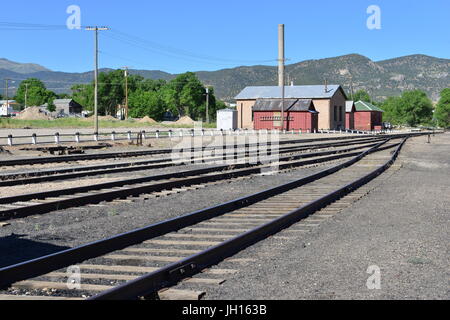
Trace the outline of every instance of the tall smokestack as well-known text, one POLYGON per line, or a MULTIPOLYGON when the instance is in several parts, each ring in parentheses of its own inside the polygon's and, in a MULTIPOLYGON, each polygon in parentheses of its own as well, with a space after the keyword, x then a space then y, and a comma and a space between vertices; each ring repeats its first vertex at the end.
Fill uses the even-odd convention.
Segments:
POLYGON ((281 129, 283 132, 285 128, 284 119, 284 112, 285 90, 285 81, 284 74, 285 68, 284 63, 285 65, 285 60, 284 29, 284 24, 279 24, 279 29, 278 27, 279 35, 279 85, 281 88, 281 96, 282 100, 281 113, 281 129))
POLYGON ((279 83, 279 87, 284 86, 284 77, 285 65, 284 67, 285 61, 285 56, 284 31, 284 24, 280 24, 278 29, 279 33, 279 83))

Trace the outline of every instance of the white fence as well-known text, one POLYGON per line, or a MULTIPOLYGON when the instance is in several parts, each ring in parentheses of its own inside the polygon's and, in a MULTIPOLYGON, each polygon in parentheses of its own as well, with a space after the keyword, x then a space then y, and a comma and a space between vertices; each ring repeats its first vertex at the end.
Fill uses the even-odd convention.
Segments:
MULTIPOLYGON (((143 141, 151 139, 159 139, 181 137, 192 136, 220 136, 243 135, 253 135, 261 133, 267 134, 270 130, 192 130, 174 130, 162 131, 158 130, 150 132, 143 131, 135 132, 130 131, 126 132, 116 132, 93 134, 83 134, 77 132, 73 134, 62 134, 56 133, 52 135, 41 135, 33 134, 29 136, 16 136, 10 135, 6 137, 0 137, 0 146, 12 146, 29 145, 52 144, 59 145, 61 144, 95 142, 104 142, 127 141, 131 142, 140 140, 143 141)), ((369 131, 319 130, 314 132, 298 130, 285 131, 281 134, 290 135, 313 134, 353 134, 364 135, 388 133, 400 133, 400 131, 369 131)))

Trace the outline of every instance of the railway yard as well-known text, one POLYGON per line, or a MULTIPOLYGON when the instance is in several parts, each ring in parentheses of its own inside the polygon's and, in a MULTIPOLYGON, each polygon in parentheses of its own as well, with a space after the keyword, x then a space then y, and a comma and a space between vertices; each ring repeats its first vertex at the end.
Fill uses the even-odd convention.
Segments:
POLYGON ((152 147, 121 144, 104 149, 88 148, 81 154, 55 156, 20 147, 8 148, 0 156, 0 300, 162 299, 166 300, 293 299, 449 299, 448 213, 450 188, 449 134, 397 133, 384 135, 282 135, 279 143, 267 146, 247 141, 233 143, 232 152, 225 155, 221 145, 212 145, 193 143, 187 163, 173 157, 176 142, 151 143, 152 147), (369 288, 370 267, 380 268, 381 288, 369 288), (258 160, 269 154, 270 162, 258 160))

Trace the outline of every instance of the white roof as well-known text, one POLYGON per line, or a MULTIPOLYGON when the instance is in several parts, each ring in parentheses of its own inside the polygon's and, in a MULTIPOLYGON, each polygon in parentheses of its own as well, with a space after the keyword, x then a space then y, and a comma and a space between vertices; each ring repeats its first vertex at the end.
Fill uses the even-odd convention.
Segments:
MULTIPOLYGON (((306 86, 285 86, 285 98, 300 99, 331 99, 342 86, 336 85, 328 85, 325 91, 325 85, 310 85, 306 86)), ((269 99, 281 99, 281 87, 277 86, 249 86, 242 90, 235 98, 236 100, 269 99)))
POLYGON ((346 101, 346 113, 351 113, 353 110, 355 103, 354 105, 354 101, 346 101))

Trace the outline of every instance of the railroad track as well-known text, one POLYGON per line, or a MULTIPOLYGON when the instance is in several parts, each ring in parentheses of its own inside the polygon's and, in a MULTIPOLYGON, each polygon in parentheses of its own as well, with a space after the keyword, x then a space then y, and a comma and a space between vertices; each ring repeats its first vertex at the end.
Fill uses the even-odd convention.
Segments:
MULTIPOLYGON (((89 166, 85 166, 57 169, 19 172, 0 175, 0 187, 33 184, 54 181, 59 181, 92 176, 112 174, 127 172, 134 172, 172 167, 185 165, 185 162, 170 158, 154 159, 140 161, 89 166)), ((352 141, 338 142, 323 144, 316 144, 305 146, 303 144, 299 146, 295 145, 290 147, 268 146, 263 151, 270 154, 273 150, 279 154, 290 154, 314 151, 312 150, 335 148, 354 145, 358 145, 377 142, 386 138, 373 138, 359 139, 352 141)), ((197 157, 193 156, 186 160, 195 163, 207 164, 219 161, 227 161, 230 157, 244 159, 251 157, 259 157, 261 149, 257 148, 248 150, 244 149, 240 149, 236 147, 225 151, 221 148, 209 150, 209 157, 197 157)), ((197 153, 191 152, 194 156, 197 153)))
POLYGON ((231 165, 224 165, 165 174, 142 177, 89 185, 13 196, 0 198, 0 221, 21 218, 31 215, 44 214, 52 211, 88 205, 95 205, 105 201, 124 200, 141 196, 147 196, 154 193, 178 191, 183 188, 187 191, 189 187, 210 184, 220 181, 255 175, 259 175, 264 171, 271 170, 274 165, 281 170, 329 162, 354 156, 361 152, 357 150, 370 148, 376 144, 372 143, 350 148, 280 157, 275 163, 263 164, 240 163, 231 165))
MULTIPOLYGON (((0 167, 14 167, 28 165, 35 165, 57 163, 65 163, 81 161, 85 161, 110 159, 131 158, 147 156, 165 155, 173 153, 173 149, 160 149, 156 150, 149 150, 133 151, 119 152, 101 153, 64 156, 43 157, 31 158, 25 158, 9 160, 4 160, 0 161, 0 167)), ((297 144, 304 143, 302 144, 312 143, 332 141, 336 140, 341 141, 348 141, 360 139, 363 137, 359 136, 346 136, 344 137, 340 137, 308 139, 286 140, 278 142, 280 145, 297 144)), ((239 145, 239 147, 256 147, 260 144, 246 144, 244 145, 239 145)), ((222 147, 220 146, 209 146, 202 149, 211 148, 217 149, 222 147)), ((375 135, 366 135, 364 138, 379 137, 375 135)), ((194 152, 196 149, 192 149, 194 152)))
POLYGON ((358 193, 358 189, 384 172, 394 163, 406 139, 399 143, 387 140, 333 167, 286 184, 249 196, 119 235, 6 268, 0 269, 0 288, 6 289, 0 294, 0 299, 80 299, 105 300, 165 297, 198 298, 202 291, 188 291, 168 289, 179 283, 201 286, 219 285, 227 274, 237 272, 235 268, 210 268, 226 259, 228 264, 252 263, 248 258, 234 259, 230 257, 259 241, 283 231, 302 232, 295 224, 318 212, 327 213, 326 208, 331 205, 346 205, 341 200, 358 193), (80 270, 82 282, 77 288, 76 273, 68 273, 67 267, 74 267, 69 271, 80 270), (26 291, 33 296, 22 297, 26 291))

